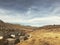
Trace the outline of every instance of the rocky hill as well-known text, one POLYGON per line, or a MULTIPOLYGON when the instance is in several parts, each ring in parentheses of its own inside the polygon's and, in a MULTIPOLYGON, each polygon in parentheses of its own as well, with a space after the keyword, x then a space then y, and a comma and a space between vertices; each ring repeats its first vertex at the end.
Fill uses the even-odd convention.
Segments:
POLYGON ((1 20, 0 21, 0 45, 60 45, 60 25, 48 25, 40 27, 37 27, 25 26, 17 24, 13 24, 4 22, 1 20))
POLYGON ((14 31, 14 30, 17 31, 22 31, 29 32, 35 29, 34 27, 29 26, 25 26, 16 24, 6 23, 1 20, 0 21, 0 32, 1 30, 4 31, 8 30, 11 31, 11 30, 14 31))
MULTIPOLYGON (((0 45, 10 45, 10 44, 6 44, 9 43, 12 39, 14 43, 13 44, 20 42, 21 39, 20 39, 22 37, 23 40, 25 40, 28 39, 29 34, 26 34, 32 32, 35 28, 30 26, 23 26, 23 25, 18 25, 18 24, 5 23, 5 22, 3 22, 2 20, 0 20, 0 38, 1 38, 0 45), (7 40, 9 40, 7 41, 7 40), (3 39, 2 39, 3 38, 3 39), (15 41, 14 41, 15 40, 15 41)), ((11 42, 12 43, 12 42, 11 42)), ((12 44, 11 45, 12 45, 12 44)))

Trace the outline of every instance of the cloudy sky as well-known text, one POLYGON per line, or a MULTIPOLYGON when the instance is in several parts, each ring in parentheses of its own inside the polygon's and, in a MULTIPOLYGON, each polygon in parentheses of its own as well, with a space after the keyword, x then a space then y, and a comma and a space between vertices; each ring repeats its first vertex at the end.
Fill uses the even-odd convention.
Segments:
POLYGON ((15 23, 21 24, 24 25, 39 26, 47 25, 56 24, 60 24, 60 0, 0 0, 0 19, 4 21, 4 22, 15 23))

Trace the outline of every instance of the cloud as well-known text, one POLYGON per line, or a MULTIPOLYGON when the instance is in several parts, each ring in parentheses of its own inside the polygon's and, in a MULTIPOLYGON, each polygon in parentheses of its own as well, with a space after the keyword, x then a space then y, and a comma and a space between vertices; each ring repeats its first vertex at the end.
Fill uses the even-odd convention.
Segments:
POLYGON ((27 22, 36 23, 34 22, 38 23, 36 22, 48 21, 54 22, 55 21, 59 21, 60 19, 60 17, 56 16, 50 16, 48 17, 36 18, 31 19, 27 22))
POLYGON ((27 21, 27 22, 31 23, 32 26, 38 26, 49 25, 56 24, 60 24, 60 20, 59 22, 60 18, 60 17, 56 16, 51 16, 47 17, 39 18, 34 18, 27 21))
POLYGON ((6 22, 12 22, 12 23, 21 21, 20 18, 21 20, 21 16, 18 15, 23 15, 16 12, 3 9, 0 9, 0 19, 6 22))
POLYGON ((26 12, 29 8, 33 6, 41 8, 45 7, 43 8, 48 8, 54 4, 56 5, 59 1, 60 3, 60 0, 0 0, 0 8, 2 8, 10 10, 14 10, 22 12, 26 12))
POLYGON ((5 22, 14 23, 19 23, 23 25, 27 25, 36 26, 40 26, 53 24, 60 24, 60 17, 58 16, 53 16, 45 17, 35 18, 37 17, 30 19, 28 19, 28 20, 17 17, 13 17, 6 15, 5 16, 1 15, 0 18, 1 19, 5 22))
POLYGON ((59 22, 60 18, 60 7, 59 3, 60 5, 60 0, 0 0, 0 19, 4 21, 4 22, 17 23, 25 25, 38 26, 40 26, 50 24, 60 24, 60 20, 59 22))

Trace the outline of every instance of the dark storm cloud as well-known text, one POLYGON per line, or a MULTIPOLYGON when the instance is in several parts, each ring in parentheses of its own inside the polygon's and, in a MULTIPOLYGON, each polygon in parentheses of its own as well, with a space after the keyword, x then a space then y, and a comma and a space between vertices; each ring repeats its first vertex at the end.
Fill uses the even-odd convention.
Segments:
POLYGON ((0 9, 4 9, 14 11, 14 13, 17 12, 25 14, 23 15, 28 15, 26 13, 30 11, 31 15, 35 15, 34 16, 32 17, 37 16, 38 13, 38 18, 39 16, 43 16, 43 14, 45 14, 44 16, 54 11, 57 6, 55 5, 58 5, 59 7, 60 1, 60 0, 0 0, 0 9), (40 13, 44 13, 42 14, 40 13), (36 13, 36 14, 35 14, 35 13, 36 13))
POLYGON ((27 0, 0 0, 0 7, 3 8, 9 9, 18 10, 25 11, 32 5, 33 1, 27 0))
POLYGON ((29 8, 33 6, 39 7, 42 8, 40 7, 48 8, 54 3, 57 1, 59 2, 59 0, 0 0, 0 8, 10 9, 14 10, 23 11, 27 11, 28 9, 29 8))

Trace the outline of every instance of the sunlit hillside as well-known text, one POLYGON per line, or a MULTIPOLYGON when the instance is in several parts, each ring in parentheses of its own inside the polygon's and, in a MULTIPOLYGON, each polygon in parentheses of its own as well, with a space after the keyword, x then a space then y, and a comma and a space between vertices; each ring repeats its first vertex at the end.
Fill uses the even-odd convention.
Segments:
POLYGON ((48 25, 40 27, 39 27, 25 26, 16 24, 6 23, 0 20, 0 44, 3 45, 14 45, 12 44, 17 45, 60 45, 60 25, 48 25))
POLYGON ((55 28, 53 28, 54 26, 52 25, 51 26, 46 26, 46 27, 44 26, 43 28, 40 29, 40 30, 36 30, 36 31, 30 33, 31 37, 28 40, 24 41, 22 43, 18 43, 17 45, 60 45, 60 29, 59 26, 55 25, 55 28), (48 27, 49 27, 49 28, 48 27), (48 29, 47 29, 48 28, 48 29))

